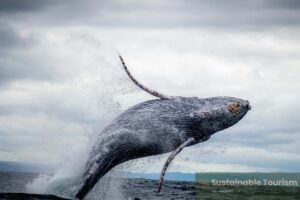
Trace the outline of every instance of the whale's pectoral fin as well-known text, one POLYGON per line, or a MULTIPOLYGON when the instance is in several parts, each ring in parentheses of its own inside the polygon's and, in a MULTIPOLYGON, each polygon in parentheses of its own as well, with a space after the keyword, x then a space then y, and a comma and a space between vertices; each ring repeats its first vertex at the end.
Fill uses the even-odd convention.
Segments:
POLYGON ((123 66, 123 67, 125 70, 125 71, 131 80, 140 88, 150 94, 161 99, 167 100, 168 99, 172 98, 172 97, 165 95, 149 88, 145 86, 138 81, 132 76, 125 63, 121 55, 119 55, 119 57, 123 66))
POLYGON ((161 188, 164 180, 164 176, 168 167, 173 159, 174 159, 176 155, 182 151, 185 147, 195 143, 195 139, 192 137, 188 139, 183 143, 176 149, 174 150, 168 158, 164 165, 164 166, 161 172, 159 185, 158 190, 158 194, 161 190, 161 188))

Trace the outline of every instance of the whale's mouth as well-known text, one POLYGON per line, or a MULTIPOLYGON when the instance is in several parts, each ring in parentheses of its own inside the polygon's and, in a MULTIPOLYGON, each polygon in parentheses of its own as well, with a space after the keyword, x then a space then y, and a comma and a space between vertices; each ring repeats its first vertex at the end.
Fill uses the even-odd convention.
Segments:
POLYGON ((246 101, 245 106, 247 110, 251 110, 251 106, 249 101, 247 100, 246 99, 245 103, 246 101))
POLYGON ((251 110, 251 106, 249 105, 248 104, 246 108, 249 110, 251 110))

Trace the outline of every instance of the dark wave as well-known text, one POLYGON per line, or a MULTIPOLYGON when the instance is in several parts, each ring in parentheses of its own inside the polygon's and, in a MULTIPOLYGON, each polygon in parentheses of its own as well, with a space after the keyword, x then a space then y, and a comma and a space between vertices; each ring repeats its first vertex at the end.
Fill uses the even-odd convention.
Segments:
POLYGON ((42 194, 36 194, 18 193, 0 193, 0 200, 69 200, 64 198, 63 198, 52 195, 42 194))

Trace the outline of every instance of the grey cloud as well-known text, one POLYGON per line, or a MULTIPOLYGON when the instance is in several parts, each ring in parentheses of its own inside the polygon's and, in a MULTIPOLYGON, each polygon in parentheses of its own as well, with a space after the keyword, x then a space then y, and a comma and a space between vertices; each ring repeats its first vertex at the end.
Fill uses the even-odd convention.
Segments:
POLYGON ((9 13, 5 11, 3 16, 8 20, 16 20, 21 18, 26 23, 33 23, 41 25, 50 25, 54 26, 65 25, 87 25, 117 27, 154 27, 165 28, 188 27, 205 27, 226 28, 241 27, 252 28, 259 27, 264 29, 268 26, 285 26, 289 24, 297 26, 300 24, 299 20, 300 15, 299 8, 299 4, 296 0, 278 1, 257 0, 251 1, 239 1, 235 0, 227 1, 183 1, 179 0, 173 1, 136 1, 132 0, 124 1, 119 0, 117 1, 53 1, 36 1, 30 0, 27 5, 23 5, 25 1, 17 1, 2 7, 3 11, 13 9, 17 11, 27 10, 31 8, 34 11, 26 14, 15 12, 9 13))
POLYGON ((300 2, 297 0, 285 0, 287 1, 281 0, 274 0, 270 1, 262 1, 261 3, 265 5, 265 7, 278 8, 282 8, 286 9, 284 8, 293 9, 300 9, 300 2))
POLYGON ((21 48, 33 46, 37 41, 37 37, 36 39, 33 35, 29 35, 23 36, 20 33, 20 32, 13 28, 8 24, 3 22, 1 23, 0 21, 0 49, 3 51, 7 51, 11 48, 21 48))
POLYGON ((0 72, 0 86, 7 83, 11 80, 22 79, 36 79, 41 80, 45 78, 46 74, 49 76, 50 72, 48 68, 44 68, 37 64, 35 60, 39 58, 31 58, 28 55, 28 51, 29 51, 38 44, 39 39, 37 35, 31 34, 26 34, 22 35, 20 30, 14 28, 8 24, 0 21, 0 72))
MULTIPOLYGON (((26 61, 22 60, 19 58, 21 60, 16 60, 15 61, 13 57, 8 57, 4 58, 1 58, 0 68, 1 72, 0 79, 0 83, 5 84, 11 81, 16 80, 24 79, 33 80, 40 80, 40 81, 44 80, 48 80, 52 78, 51 75, 51 69, 47 68, 44 68, 41 66, 34 64, 34 61, 26 61), (48 71, 49 73, 46 72, 48 71)), ((55 77, 54 74, 53 77, 55 77)))
POLYGON ((30 32, 25 34, 21 34, 21 29, 15 28, 5 23, 0 23, 0 33, 0 87, 9 87, 9 83, 18 80, 38 81, 53 82, 61 82, 72 78, 80 67, 68 59, 65 60, 66 54, 63 50, 59 51, 60 47, 58 43, 56 47, 48 43, 47 50, 45 50, 43 44, 48 40, 35 33, 30 32))
POLYGON ((26 12, 30 11, 39 10, 48 6, 51 5, 59 3, 59 1, 55 0, 42 1, 38 0, 21 0, 23 1, 15 0, 1 0, 0 3, 0 12, 26 12))
POLYGON ((20 56, 16 56, 13 54, 9 54, 11 55, 1 56, 0 59, 0 72, 1 70, 0 79, 0 86, 4 87, 8 87, 8 84, 12 82, 13 81, 19 80, 40 81, 47 81, 49 82, 54 81, 58 81, 63 78, 62 77, 60 73, 56 71, 54 71, 52 66, 45 63, 42 64, 35 59, 33 58, 28 58, 20 56))
POLYGON ((20 51, 16 52, 13 52, 9 54, 5 53, 4 55, 0 55, 0 72, 1 70, 0 79, 0 86, 5 87, 9 87, 9 84, 14 81, 21 80, 49 82, 59 82, 68 79, 68 77, 64 76, 64 70, 59 70, 55 64, 50 61, 48 62, 44 61, 44 62, 41 61, 43 58, 36 57, 28 55, 25 51, 20 51), (22 54, 18 55, 15 54, 22 54))

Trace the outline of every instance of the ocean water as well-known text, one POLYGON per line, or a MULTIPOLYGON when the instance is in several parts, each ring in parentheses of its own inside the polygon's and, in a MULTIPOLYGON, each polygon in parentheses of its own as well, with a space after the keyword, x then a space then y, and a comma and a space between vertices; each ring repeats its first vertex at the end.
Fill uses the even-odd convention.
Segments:
POLYGON ((26 188, 27 183, 28 183, 38 177, 39 174, 34 173, 16 172, 0 172, 0 192, 2 193, 6 192, 13 193, 22 192, 20 193, 26 192, 27 189, 26 188))
POLYGON ((262 186, 250 187, 217 187, 201 185, 201 186, 197 187, 196 191, 195 199, 198 200, 254 200, 300 200, 300 189, 296 187, 266 187, 262 186))
MULTIPOLYGON (((157 194, 158 185, 158 181, 156 180, 140 179, 137 178, 133 179, 123 179, 122 182, 121 193, 123 194, 123 198, 130 200, 138 199, 169 200, 167 199, 174 200, 181 199, 190 200, 195 199, 195 189, 196 191, 195 183, 191 182, 179 181, 165 181, 161 193, 157 194)), ((33 173, 9 172, 0 172, 0 193, 26 193, 27 191, 26 185, 31 182, 39 176, 39 174, 33 173)), ((31 199, 29 198, 23 198, 26 199, 31 199)), ((103 199, 102 197, 98 199, 103 199)), ((1 194, 0 197, 1 200, 1 194)))
MULTIPOLYGON (((108 199, 144 200, 177 200, 181 199, 186 200, 261 200, 300 200, 300 187, 265 187, 261 186, 251 187, 215 187, 199 183, 182 181, 165 181, 162 190, 160 194, 157 193, 157 187, 158 183, 157 180, 141 179, 137 178, 123 179, 122 180, 122 187, 118 189, 121 194, 122 192, 122 198, 103 198, 103 196, 97 196, 93 199, 108 199)), ((24 200, 42 200, 40 199, 49 200, 63 200, 54 196, 24 196, 24 194, 18 196, 3 194, 6 193, 27 193, 26 185, 38 177, 40 174, 32 173, 10 172, 0 172, 0 199, 3 200, 17 199, 24 200)))

